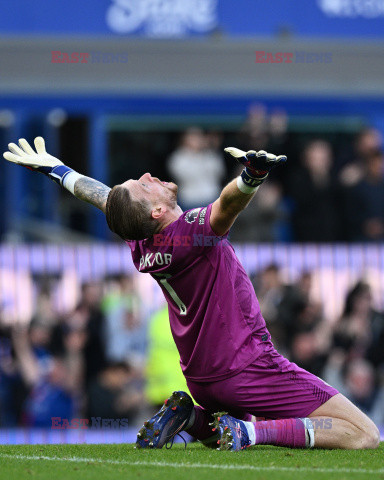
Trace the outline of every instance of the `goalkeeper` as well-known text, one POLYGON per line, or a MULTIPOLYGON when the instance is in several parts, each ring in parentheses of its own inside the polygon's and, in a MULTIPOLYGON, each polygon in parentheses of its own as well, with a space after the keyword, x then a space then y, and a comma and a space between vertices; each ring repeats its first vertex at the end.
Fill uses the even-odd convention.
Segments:
POLYGON ((208 446, 215 445, 224 450, 239 450, 255 444, 266 444, 295 447, 341 448, 345 449, 376 448, 379 443, 379 432, 373 422, 344 396, 320 379, 281 356, 274 348, 251 283, 227 239, 228 233, 240 212, 247 206, 272 168, 286 162, 286 157, 255 151, 244 152, 235 148, 225 148, 226 155, 245 165, 242 173, 224 188, 219 198, 210 205, 183 212, 177 203, 177 185, 161 181, 147 173, 137 180, 131 179, 112 188, 74 171, 46 152, 43 138, 35 138, 36 151, 22 138, 18 145, 9 143, 9 152, 4 153, 5 159, 43 173, 81 199, 104 211, 110 229, 121 237, 131 248, 133 261, 138 271, 150 274, 159 284, 168 303, 171 331, 180 355, 181 366, 190 391, 199 406, 194 406, 190 397, 184 392, 174 392, 156 415, 145 424, 138 434, 137 445, 144 448, 160 448, 180 431, 185 430, 208 446), (269 419, 253 423, 254 416, 269 419))

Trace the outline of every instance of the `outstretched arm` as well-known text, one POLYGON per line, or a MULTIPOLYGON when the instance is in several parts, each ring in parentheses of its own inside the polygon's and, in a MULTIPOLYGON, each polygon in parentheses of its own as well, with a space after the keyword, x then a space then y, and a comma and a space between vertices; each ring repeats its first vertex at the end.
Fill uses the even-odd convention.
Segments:
POLYGON ((106 211, 106 204, 109 193, 111 188, 100 182, 89 177, 83 176, 77 179, 74 185, 74 195, 79 199, 89 203, 100 209, 104 214, 106 211))
POLYGON ((241 175, 229 183, 223 190, 219 198, 213 203, 211 212, 210 221, 212 230, 219 236, 226 234, 233 224, 239 214, 249 203, 257 191, 262 182, 266 179, 271 169, 280 164, 286 161, 286 156, 280 156, 277 157, 264 151, 257 152, 252 150, 247 152, 231 147, 225 149, 226 155, 238 161, 245 166, 241 175))
POLYGON ((237 184, 237 179, 233 179, 222 191, 219 198, 213 203, 210 218, 211 229, 219 236, 226 234, 232 226, 240 212, 249 204, 259 187, 256 187, 253 192, 246 194, 240 191, 237 184))
POLYGON ((19 146, 13 143, 8 144, 9 151, 3 154, 4 158, 9 161, 26 167, 30 169, 44 174, 54 181, 68 190, 76 197, 95 206, 105 213, 108 195, 111 189, 109 187, 98 181, 80 174, 65 165, 58 159, 52 156, 46 152, 44 138, 38 136, 34 141, 36 150, 35 152, 25 139, 19 139, 19 146))

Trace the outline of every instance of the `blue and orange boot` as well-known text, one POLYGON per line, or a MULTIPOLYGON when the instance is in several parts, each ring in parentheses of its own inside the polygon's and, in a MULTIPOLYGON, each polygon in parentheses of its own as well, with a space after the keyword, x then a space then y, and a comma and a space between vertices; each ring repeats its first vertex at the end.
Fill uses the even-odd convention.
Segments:
POLYGON ((161 409, 148 421, 144 422, 143 426, 139 431, 137 435, 136 448, 155 448, 160 449, 168 442, 172 440, 174 436, 180 432, 188 425, 194 406, 192 399, 186 392, 180 391, 175 391, 165 402, 161 409))

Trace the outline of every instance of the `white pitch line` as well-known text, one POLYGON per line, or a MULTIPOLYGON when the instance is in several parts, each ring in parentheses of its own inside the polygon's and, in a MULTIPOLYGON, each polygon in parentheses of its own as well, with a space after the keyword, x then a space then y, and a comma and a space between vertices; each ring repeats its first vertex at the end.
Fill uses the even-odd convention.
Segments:
POLYGON ((375 474, 384 473, 384 468, 378 469, 328 468, 304 467, 289 467, 267 466, 226 464, 222 465, 216 464, 186 463, 177 463, 146 461, 130 461, 80 457, 60 457, 19 455, 3 454, 0 453, 0 458, 37 461, 41 460, 65 462, 84 463, 100 463, 117 465, 158 467, 185 468, 196 468, 222 470, 240 470, 263 471, 301 472, 338 473, 375 474))

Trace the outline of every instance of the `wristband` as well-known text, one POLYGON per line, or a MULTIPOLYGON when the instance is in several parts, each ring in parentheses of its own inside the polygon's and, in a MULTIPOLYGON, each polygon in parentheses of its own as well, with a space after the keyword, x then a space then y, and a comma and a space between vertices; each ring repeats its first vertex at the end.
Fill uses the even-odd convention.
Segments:
POLYGON ((64 178, 62 184, 62 186, 72 193, 74 196, 74 193, 75 183, 81 178, 85 176, 77 172, 72 170, 72 171, 67 174, 64 178))
POLYGON ((48 174, 51 179, 74 194, 74 187, 77 180, 83 176, 69 167, 64 165, 60 165, 53 168, 48 174))
POLYGON ((237 179, 237 186, 240 191, 245 194, 252 194, 256 192, 259 187, 259 185, 258 185, 255 187, 251 187, 245 184, 242 179, 241 176, 238 176, 237 179))
POLYGON ((68 174, 73 171, 71 168, 64 165, 59 165, 57 166, 52 168, 48 175, 51 179, 60 185, 63 185, 63 181, 68 174))
POLYGON ((268 173, 263 177, 259 177, 257 178, 250 175, 246 167, 237 179, 237 185, 239 189, 242 193, 249 194, 254 193, 261 184, 267 177, 268 173))

